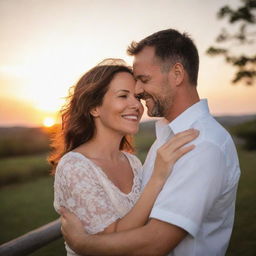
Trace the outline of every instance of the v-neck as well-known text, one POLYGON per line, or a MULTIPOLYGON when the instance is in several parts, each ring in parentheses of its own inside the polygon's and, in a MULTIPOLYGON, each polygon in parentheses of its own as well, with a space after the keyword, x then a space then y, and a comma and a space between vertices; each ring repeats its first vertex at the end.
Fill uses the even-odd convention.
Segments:
POLYGON ((126 193, 120 190, 120 188, 116 185, 114 183, 107 175, 101 167, 94 162, 89 158, 87 157, 83 154, 79 152, 73 151, 68 152, 71 153, 79 155, 84 159, 86 160, 92 165, 103 175, 105 179, 107 179, 112 187, 120 193, 125 196, 129 196, 133 193, 136 183, 136 173, 133 166, 131 162, 131 160, 127 152, 122 151, 122 152, 128 161, 133 173, 133 182, 131 190, 129 193, 126 193))

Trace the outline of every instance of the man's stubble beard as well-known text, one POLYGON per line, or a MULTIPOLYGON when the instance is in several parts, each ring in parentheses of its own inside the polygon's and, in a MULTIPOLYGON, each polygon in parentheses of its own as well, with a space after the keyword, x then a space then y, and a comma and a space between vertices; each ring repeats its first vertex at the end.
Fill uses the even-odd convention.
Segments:
MULTIPOLYGON (((170 111, 170 110, 172 107, 174 99, 174 94, 173 92, 169 92, 167 97, 163 97, 153 100, 154 101, 154 105, 152 110, 148 115, 152 117, 166 117, 170 111)), ((167 86, 169 85, 164 85, 167 86)))
POLYGON ((165 111, 164 112, 164 107, 161 102, 160 100, 156 100, 155 102, 154 100, 154 105, 152 110, 151 111, 150 113, 149 111, 149 116, 154 117, 161 117, 163 116, 165 111))
POLYGON ((154 100, 155 105, 154 103, 153 109, 147 114, 151 117, 163 117, 167 116, 168 113, 171 107, 172 107, 173 99, 172 97, 169 97, 161 100, 160 99, 154 100))

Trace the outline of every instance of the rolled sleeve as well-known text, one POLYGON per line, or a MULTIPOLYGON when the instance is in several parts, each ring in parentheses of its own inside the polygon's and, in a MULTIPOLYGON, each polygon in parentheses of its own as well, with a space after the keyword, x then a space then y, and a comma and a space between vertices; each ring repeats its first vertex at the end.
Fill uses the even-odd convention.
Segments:
POLYGON ((197 232, 198 228, 196 224, 189 219, 182 216, 174 213, 170 211, 160 209, 156 207, 155 206, 152 210, 150 217, 151 218, 159 219, 160 220, 173 224, 182 228, 188 232, 193 236, 195 236, 197 232))
POLYGON ((172 173, 158 197, 151 212, 150 217, 178 226, 185 230, 194 237, 197 233, 203 220, 219 196, 225 181, 225 159, 223 153, 219 147, 209 142, 204 142, 197 145, 195 149, 184 156, 176 163, 172 173))

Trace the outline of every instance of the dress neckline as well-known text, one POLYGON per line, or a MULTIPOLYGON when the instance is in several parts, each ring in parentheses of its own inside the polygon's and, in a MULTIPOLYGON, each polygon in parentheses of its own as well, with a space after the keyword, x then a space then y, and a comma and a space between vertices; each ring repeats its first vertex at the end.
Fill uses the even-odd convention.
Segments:
POLYGON ((132 163, 130 158, 129 153, 125 152, 126 151, 121 151, 124 155, 128 161, 133 173, 133 182, 131 190, 129 193, 125 193, 122 191, 121 191, 119 187, 115 185, 112 181, 103 170, 103 169, 89 158, 87 157, 83 154, 79 152, 73 151, 68 152, 71 153, 76 154, 78 155, 85 160, 86 160, 92 165, 103 175, 105 179, 107 179, 111 186, 121 194, 128 197, 129 196, 133 194, 135 186, 136 186, 136 172, 134 167, 132 163))

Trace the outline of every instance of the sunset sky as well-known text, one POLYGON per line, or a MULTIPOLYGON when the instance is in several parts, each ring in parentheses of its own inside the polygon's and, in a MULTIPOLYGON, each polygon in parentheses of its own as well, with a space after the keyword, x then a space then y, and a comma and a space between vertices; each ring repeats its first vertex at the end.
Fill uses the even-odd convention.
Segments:
POLYGON ((139 40, 150 34, 162 29, 173 28, 190 34, 197 46, 200 54, 199 91, 201 98, 208 98, 211 111, 214 115, 239 114, 249 114, 256 113, 256 85, 249 87, 242 84, 232 85, 231 81, 234 69, 225 64, 224 60, 218 57, 212 58, 205 54, 206 49, 212 45, 221 28, 227 25, 226 20, 217 20, 216 13, 225 3, 235 7, 239 5, 239 0, 226 1, 222 0, 131 0, 127 1, 115 0, 0 0, 0 126, 7 126, 19 125, 34 126, 42 125, 45 118, 55 118, 56 112, 63 103, 69 87, 75 83, 84 72, 105 58, 122 58, 132 65, 132 58, 126 55, 126 48, 132 40, 139 40))

